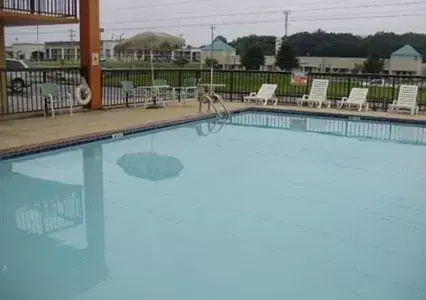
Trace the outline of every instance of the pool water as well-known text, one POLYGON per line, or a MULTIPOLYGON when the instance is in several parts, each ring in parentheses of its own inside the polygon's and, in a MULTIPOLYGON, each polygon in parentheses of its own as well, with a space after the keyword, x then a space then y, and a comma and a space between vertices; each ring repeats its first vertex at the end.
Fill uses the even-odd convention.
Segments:
POLYGON ((203 300, 214 299, 323 299, 426 300, 426 127, 273 114, 248 113, 236 115, 224 123, 207 121, 112 141, 88 144, 60 151, 0 162, 0 239, 0 299, 24 300, 161 299, 203 300))

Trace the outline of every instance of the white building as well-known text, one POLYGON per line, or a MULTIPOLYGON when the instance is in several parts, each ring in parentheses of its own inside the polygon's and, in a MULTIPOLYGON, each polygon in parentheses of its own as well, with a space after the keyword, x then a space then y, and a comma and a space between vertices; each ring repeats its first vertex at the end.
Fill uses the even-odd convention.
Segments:
MULTIPOLYGON (((46 42, 45 45, 46 59, 49 60, 80 61, 80 41, 54 41, 52 42, 46 42)), ((116 55, 114 48, 119 42, 115 40, 101 40, 101 49, 100 56, 101 60, 112 60, 116 55)))
POLYGON ((14 43, 12 46, 8 47, 9 53, 14 58, 26 60, 43 60, 45 56, 45 51, 44 44, 30 43, 14 43))
POLYGON ((72 61, 79 61, 80 57, 80 45, 79 41, 52 41, 50 42, 46 42, 45 45, 46 60, 59 61, 59 60, 72 61))

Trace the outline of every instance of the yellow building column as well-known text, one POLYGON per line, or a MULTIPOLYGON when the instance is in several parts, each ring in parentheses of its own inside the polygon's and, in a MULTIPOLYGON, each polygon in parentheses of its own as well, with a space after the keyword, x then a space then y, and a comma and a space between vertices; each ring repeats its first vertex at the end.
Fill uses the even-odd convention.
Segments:
POLYGON ((101 81, 100 52, 101 35, 100 34, 100 0, 80 0, 80 56, 81 66, 83 70, 83 73, 90 87, 92 94, 92 99, 89 107, 93 109, 98 109, 102 108, 101 81))

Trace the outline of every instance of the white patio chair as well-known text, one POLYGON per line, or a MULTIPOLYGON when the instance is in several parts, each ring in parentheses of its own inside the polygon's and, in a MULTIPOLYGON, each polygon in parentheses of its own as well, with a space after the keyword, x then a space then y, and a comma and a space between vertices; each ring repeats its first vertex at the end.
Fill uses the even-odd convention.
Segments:
POLYGON ((309 95, 303 95, 303 97, 296 100, 298 106, 303 106, 305 103, 311 106, 316 104, 318 108, 321 108, 322 104, 326 102, 327 102, 327 108, 330 108, 331 104, 331 102, 327 100, 327 92, 329 84, 329 80, 325 79, 314 79, 312 83, 312 84, 309 95))
POLYGON ((58 85, 54 83, 44 83, 40 85, 41 96, 45 105, 43 105, 44 116, 47 117, 47 110, 48 106, 50 107, 53 119, 55 116, 55 104, 64 103, 69 106, 70 111, 70 115, 73 115, 73 101, 72 96, 70 92, 60 92, 58 85))
POLYGON ((197 81, 195 77, 191 77, 193 78, 185 78, 183 81, 183 85, 184 86, 180 87, 180 92, 181 100, 191 100, 195 99, 197 86, 197 81))
POLYGON ((418 85, 401 85, 399 88, 398 99, 393 101, 389 108, 390 108, 390 112, 397 111, 401 109, 409 110, 411 114, 411 115, 418 114, 419 112, 419 108, 417 104, 418 85))
POLYGON ((127 101, 131 100, 131 101, 135 107, 137 103, 141 103, 145 106, 147 103, 149 99, 150 95, 149 90, 146 89, 142 87, 139 88, 134 86, 133 82, 131 81, 123 81, 119 84, 121 84, 121 89, 122 95, 126 100, 127 101))
POLYGON ((358 107, 358 111, 362 111, 363 106, 367 112, 368 108, 367 97, 368 92, 368 88, 352 88, 348 97, 343 97, 341 101, 338 101, 338 108, 341 109, 344 107, 349 108, 353 106, 354 106, 358 107))
POLYGON ((255 101, 256 103, 263 102, 263 105, 267 105, 268 100, 269 101, 273 101, 273 105, 277 105, 278 100, 276 96, 275 95, 275 91, 278 85, 274 84, 262 84, 262 85, 257 93, 253 92, 248 96, 243 97, 244 102, 248 103, 252 101, 255 101))

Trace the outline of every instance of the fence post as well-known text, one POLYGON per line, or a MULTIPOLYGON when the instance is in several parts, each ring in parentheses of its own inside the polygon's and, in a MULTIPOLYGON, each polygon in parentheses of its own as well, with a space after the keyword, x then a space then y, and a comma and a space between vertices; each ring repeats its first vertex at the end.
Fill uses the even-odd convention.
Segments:
POLYGON ((303 93, 308 95, 309 94, 310 84, 310 83, 313 78, 313 73, 309 72, 307 75, 307 83, 305 87, 305 92, 303 93))
POLYGON ((183 82, 182 77, 183 73, 182 75, 182 68, 181 68, 179 69, 178 70, 178 88, 179 86, 178 93, 178 99, 179 103, 181 101, 181 97, 182 83, 183 82))
POLYGON ((347 87, 347 91, 346 95, 349 95, 351 90, 351 77, 349 74, 348 78, 347 87))
MULTIPOLYGON (((129 94, 126 90, 125 97, 125 106, 128 107, 129 94)), ((126 71, 126 75, 125 77, 126 81, 130 81, 130 71, 128 71, 127 73, 126 71)))
MULTIPOLYGON (((392 77, 392 98, 391 100, 392 102, 394 98, 395 100, 395 77, 392 77)), ((384 100, 383 107, 385 111, 386 113, 388 109, 388 103, 387 98, 386 100, 384 96, 384 100)))
POLYGON ((233 101, 234 87, 234 72, 232 69, 230 72, 229 70, 230 81, 230 85, 229 90, 230 88, 230 99, 228 99, 232 102, 233 101))
MULTIPOLYGON (((101 69, 101 81, 100 86, 101 84, 101 90, 100 94, 101 98, 101 109, 103 109, 104 105, 103 97, 104 93, 103 88, 104 90, 104 79, 105 73, 104 73, 105 71, 101 69)), ((81 82, 81 78, 80 77, 78 81, 80 85, 81 82)))

